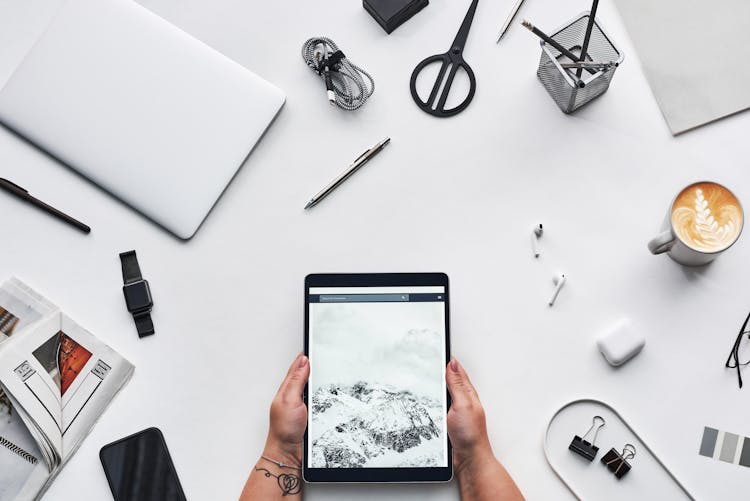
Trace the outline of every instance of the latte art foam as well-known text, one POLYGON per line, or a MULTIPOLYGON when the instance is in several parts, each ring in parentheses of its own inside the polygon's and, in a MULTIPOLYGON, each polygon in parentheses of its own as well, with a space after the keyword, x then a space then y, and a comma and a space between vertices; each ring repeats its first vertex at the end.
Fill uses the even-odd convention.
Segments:
POLYGON ((680 240, 691 248, 704 252, 718 252, 732 245, 741 232, 743 224, 743 212, 739 201, 729 190, 718 184, 709 182, 693 184, 681 192, 673 205, 671 218, 674 231, 680 240))

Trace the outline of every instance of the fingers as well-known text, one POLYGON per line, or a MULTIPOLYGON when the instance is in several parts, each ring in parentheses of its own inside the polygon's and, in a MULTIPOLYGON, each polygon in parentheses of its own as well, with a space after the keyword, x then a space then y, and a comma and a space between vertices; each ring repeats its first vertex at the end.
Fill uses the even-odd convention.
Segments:
POLYGON ((448 389, 454 405, 460 406, 469 405, 478 401, 478 395, 471 382, 468 375, 462 365, 453 357, 446 368, 446 380, 448 389))
POLYGON ((308 358, 300 353, 291 365, 286 376, 279 389, 278 395, 284 401, 289 402, 301 400, 302 393, 309 377, 310 371, 310 367, 308 358))

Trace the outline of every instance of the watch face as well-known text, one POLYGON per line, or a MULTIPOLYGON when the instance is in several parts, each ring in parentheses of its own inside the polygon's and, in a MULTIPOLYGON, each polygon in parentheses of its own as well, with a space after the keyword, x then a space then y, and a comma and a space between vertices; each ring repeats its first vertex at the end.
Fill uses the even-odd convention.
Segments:
POLYGON ((153 303, 148 282, 144 280, 135 283, 126 285, 123 288, 127 307, 130 312, 152 308, 153 303))

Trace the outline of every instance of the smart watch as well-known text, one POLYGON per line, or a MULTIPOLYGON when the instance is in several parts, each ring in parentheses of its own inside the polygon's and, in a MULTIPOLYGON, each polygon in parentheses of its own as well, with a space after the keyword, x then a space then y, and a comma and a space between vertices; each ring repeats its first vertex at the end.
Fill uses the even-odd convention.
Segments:
POLYGON ((124 282, 123 291, 128 311, 133 315, 138 334, 141 338, 155 333, 153 323, 150 315, 153 305, 153 300, 148 282, 142 278, 135 250, 124 252, 119 255, 121 260, 123 280, 124 282))

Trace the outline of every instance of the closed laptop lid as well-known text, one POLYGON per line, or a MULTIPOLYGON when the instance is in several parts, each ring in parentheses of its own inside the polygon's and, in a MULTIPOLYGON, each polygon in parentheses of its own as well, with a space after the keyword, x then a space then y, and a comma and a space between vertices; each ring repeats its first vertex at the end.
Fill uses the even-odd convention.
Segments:
POLYGON ((0 92, 0 121, 179 237, 186 239, 193 235, 285 101, 281 90, 131 0, 69 0, 0 92))

